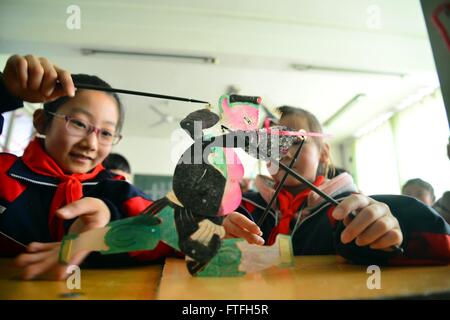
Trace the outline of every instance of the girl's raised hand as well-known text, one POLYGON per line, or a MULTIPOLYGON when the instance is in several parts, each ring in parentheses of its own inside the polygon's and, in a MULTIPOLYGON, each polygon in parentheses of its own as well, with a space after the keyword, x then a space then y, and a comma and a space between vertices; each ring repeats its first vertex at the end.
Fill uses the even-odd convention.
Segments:
POLYGON ((22 56, 16 55, 12 55, 8 60, 4 69, 3 74, 4 82, 7 89, 13 96, 24 101, 33 102, 48 102, 62 96, 68 96, 73 97, 75 94, 75 88, 70 73, 62 69, 51 63, 48 59, 31 55, 22 56))
POLYGON ((386 251, 392 251, 391 246, 400 245, 404 238, 397 219, 392 214, 388 206, 369 197, 359 194, 354 194, 344 199, 335 209, 332 215, 337 220, 342 220, 346 227, 341 234, 341 241, 345 244, 355 240, 356 245, 361 246, 369 246, 373 249, 378 249, 386 251), (352 219, 349 214, 353 211, 357 212, 356 217, 352 219))
POLYGON ((69 229, 69 234, 78 234, 88 230, 104 227, 110 222, 111 214, 109 209, 103 201, 99 199, 91 197, 85 197, 69 204, 55 211, 55 214, 59 217, 66 220, 76 219, 69 229))

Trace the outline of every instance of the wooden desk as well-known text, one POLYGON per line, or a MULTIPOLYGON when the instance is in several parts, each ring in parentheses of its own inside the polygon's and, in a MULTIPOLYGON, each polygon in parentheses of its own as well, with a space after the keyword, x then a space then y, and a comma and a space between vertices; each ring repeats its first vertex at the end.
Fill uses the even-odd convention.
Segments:
POLYGON ((54 299, 72 300, 73 299, 105 299, 109 300, 120 299, 132 299, 136 300, 147 299, 155 299, 159 282, 161 277, 162 265, 154 265, 124 268, 106 269, 81 269, 81 290, 70 290, 67 288, 66 281, 22 281, 18 278, 19 272, 12 264, 13 259, 0 259, 0 299, 37 299, 41 300, 54 299))
POLYGON ((0 259, 0 299, 165 299, 193 300, 200 299, 214 300, 219 299, 229 300, 250 299, 342 299, 389 298, 445 292, 450 297, 450 266, 426 267, 381 267, 381 289, 368 290, 366 283, 370 274, 366 273, 366 267, 348 264, 334 256, 309 256, 305 257, 296 257, 296 266, 288 269, 272 268, 256 274, 249 274, 244 277, 210 278, 191 277, 187 271, 184 260, 171 258, 166 260, 163 271, 161 265, 111 269, 81 269, 81 290, 68 290, 65 281, 22 281, 18 279, 18 270, 13 267, 11 259, 0 259), (72 292, 81 292, 80 296, 63 295, 72 292))
POLYGON ((249 299, 287 299, 343 299, 388 298, 416 295, 429 294, 446 291, 450 297, 450 266, 426 267, 381 267, 381 289, 367 289, 367 280, 372 274, 367 272, 367 267, 347 264, 340 258, 333 256, 306 256, 304 257, 296 257, 296 266, 288 269, 272 268, 257 274, 250 274, 240 278, 206 278, 192 277, 188 274, 183 260, 170 259, 166 260, 159 289, 158 299, 224 299, 228 300, 249 299))

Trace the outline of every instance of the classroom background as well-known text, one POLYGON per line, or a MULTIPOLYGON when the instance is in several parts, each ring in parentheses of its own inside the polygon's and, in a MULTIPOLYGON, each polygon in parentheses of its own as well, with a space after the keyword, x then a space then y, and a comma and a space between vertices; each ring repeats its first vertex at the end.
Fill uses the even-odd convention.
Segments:
MULTIPOLYGON (((314 113, 324 125, 325 131, 333 136, 329 140, 334 165, 351 173, 361 191, 366 194, 389 193, 399 194, 402 186, 408 179, 421 178, 434 186, 436 200, 449 188, 450 169, 447 153, 449 130, 442 94, 420 2, 407 0, 283 1, 283 6, 277 1, 125 1, 47 1, 3 0, 0 6, 0 66, 2 70, 8 57, 14 53, 44 56, 73 73, 96 74, 105 79, 114 87, 187 97, 210 101, 214 105, 223 93, 235 93, 261 96, 265 107, 272 112, 279 105, 299 106, 314 113)), ((179 155, 190 141, 178 125, 181 118, 204 105, 121 95, 126 111, 124 138, 113 150, 127 157, 137 184, 145 185, 144 190, 154 196, 164 194, 179 155)), ((6 115, 4 133, 0 138, 0 150, 20 155, 33 134, 31 120, 32 111, 40 105, 28 104, 25 108, 6 115)), ((265 165, 241 153, 248 179, 266 173, 265 165)))

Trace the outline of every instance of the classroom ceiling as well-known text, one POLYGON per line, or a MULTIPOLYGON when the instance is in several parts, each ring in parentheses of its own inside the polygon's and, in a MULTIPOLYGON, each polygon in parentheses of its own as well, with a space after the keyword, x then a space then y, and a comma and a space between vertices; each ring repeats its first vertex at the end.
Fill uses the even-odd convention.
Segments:
MULTIPOLYGON (((231 87, 237 88, 241 94, 262 96, 267 106, 272 107, 286 104, 305 108, 316 114, 321 121, 325 121, 358 94, 365 96, 327 126, 327 131, 334 135, 336 142, 347 138, 379 116, 396 107, 414 94, 438 85, 432 54, 419 1, 405 0, 360 0, 212 1, 159 0, 155 1, 75 1, 81 13, 80 30, 67 28, 67 22, 73 11, 67 12, 70 1, 40 1, 2 0, 0 4, 0 30, 1 54, 30 53, 45 56, 74 73, 84 72, 102 76, 115 87, 181 96, 214 102, 231 87), (129 55, 83 54, 82 49, 107 50, 172 55, 184 55, 213 58, 215 63, 168 58, 129 55), (299 70, 292 65, 308 65, 314 68, 299 70)), ((130 136, 170 137, 179 119, 202 105, 122 95, 128 113, 123 134, 130 136), (164 123, 154 126, 161 118, 165 119, 164 123)))

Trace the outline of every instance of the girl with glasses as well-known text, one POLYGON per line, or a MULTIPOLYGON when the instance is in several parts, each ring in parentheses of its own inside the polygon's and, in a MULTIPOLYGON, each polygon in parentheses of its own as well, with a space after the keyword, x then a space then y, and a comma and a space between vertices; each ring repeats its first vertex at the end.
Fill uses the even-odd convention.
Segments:
MULTIPOLYGON (((111 221, 138 214, 152 202, 144 194, 125 181, 123 177, 115 175, 104 169, 102 163, 119 140, 124 118, 124 110, 117 94, 83 89, 75 91, 74 82, 105 87, 111 86, 96 76, 81 74, 71 76, 68 72, 56 66, 46 59, 29 55, 24 57, 16 55, 8 59, 4 72, 0 74, 0 113, 20 108, 24 102, 44 102, 44 108, 36 110, 33 116, 33 125, 39 136, 29 143, 21 157, 6 153, 0 154, 0 224, 1 238, 8 236, 27 246, 27 252, 18 257, 17 264, 24 269, 23 278, 30 279, 45 273, 54 279, 67 276, 63 267, 54 268, 61 239, 66 233, 77 233, 93 228, 102 227, 111 221)), ((123 263, 139 261, 143 258, 152 260, 172 252, 167 246, 161 244, 151 252, 132 253, 123 256, 123 263)), ((16 255, 21 251, 10 245, 0 245, 0 255, 16 255)), ((108 259, 91 255, 87 261, 96 264, 103 263, 108 259)), ((71 264, 82 263, 84 256, 71 264)), ((0 128, 4 122, 0 117, 0 128)), ((117 256, 114 264, 119 263, 117 256)))

